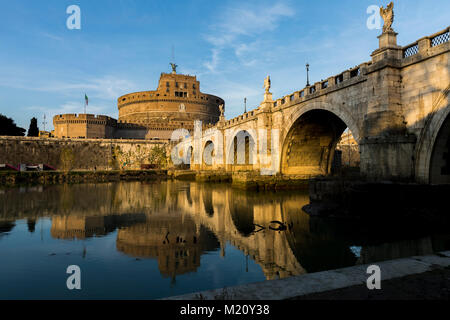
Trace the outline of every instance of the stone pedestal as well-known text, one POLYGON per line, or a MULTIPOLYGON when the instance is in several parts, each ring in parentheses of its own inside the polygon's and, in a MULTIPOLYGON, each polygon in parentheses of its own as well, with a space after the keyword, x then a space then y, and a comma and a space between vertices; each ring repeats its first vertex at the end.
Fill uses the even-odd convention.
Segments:
POLYGON ((268 92, 267 91, 264 95, 264 101, 260 103, 260 105, 259 110, 264 111, 269 111, 271 110, 274 103, 272 96, 272 93, 268 92))
POLYGON ((393 31, 388 31, 378 36, 379 42, 379 49, 375 50, 372 54, 372 62, 375 63, 380 61, 384 59, 401 59, 403 54, 402 47, 397 45, 397 36, 398 34, 393 31))
POLYGON ((393 47, 397 47, 397 35, 399 34, 393 31, 388 31, 384 33, 382 33, 379 37, 378 35, 379 43, 379 48, 393 47))
POLYGON ((264 102, 273 102, 273 100, 272 93, 268 92, 267 91, 264 95, 264 102))

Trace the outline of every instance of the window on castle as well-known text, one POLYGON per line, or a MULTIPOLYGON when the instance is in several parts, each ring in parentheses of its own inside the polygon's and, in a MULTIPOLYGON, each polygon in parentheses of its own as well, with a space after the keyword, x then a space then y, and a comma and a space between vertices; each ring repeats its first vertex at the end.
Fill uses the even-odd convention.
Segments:
POLYGON ((178 97, 187 97, 187 92, 175 92, 175 96, 178 97))

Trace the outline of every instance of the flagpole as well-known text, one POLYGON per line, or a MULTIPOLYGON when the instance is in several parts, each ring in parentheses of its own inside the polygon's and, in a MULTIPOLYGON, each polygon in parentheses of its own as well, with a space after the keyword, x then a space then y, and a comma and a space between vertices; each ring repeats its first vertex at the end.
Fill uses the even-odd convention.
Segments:
POLYGON ((85 112, 83 113, 87 114, 86 109, 86 108, 88 104, 88 98, 86 94, 85 95, 85 101, 84 110, 85 112))

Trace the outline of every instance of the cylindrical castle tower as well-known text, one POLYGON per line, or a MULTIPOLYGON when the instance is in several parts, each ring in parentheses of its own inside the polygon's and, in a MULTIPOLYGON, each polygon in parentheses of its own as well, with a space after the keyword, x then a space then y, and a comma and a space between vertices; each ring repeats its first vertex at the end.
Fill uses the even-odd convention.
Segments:
POLYGON ((205 124, 215 124, 219 119, 220 113, 219 106, 224 104, 224 100, 216 96, 202 93, 200 90, 200 85, 195 76, 185 75, 173 73, 170 74, 162 73, 159 82, 157 90, 132 93, 122 96, 118 100, 118 107, 119 111, 118 128, 122 133, 130 132, 130 125, 138 126, 141 129, 147 129, 146 137, 150 137, 154 136, 164 139, 170 138, 173 131, 182 127, 192 132, 195 120, 200 120, 205 124))

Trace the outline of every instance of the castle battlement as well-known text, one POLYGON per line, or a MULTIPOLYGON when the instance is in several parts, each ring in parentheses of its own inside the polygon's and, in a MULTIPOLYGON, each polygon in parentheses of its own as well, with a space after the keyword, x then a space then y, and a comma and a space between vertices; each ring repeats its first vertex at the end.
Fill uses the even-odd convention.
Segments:
POLYGON ((53 117, 54 122, 57 121, 63 122, 64 121, 79 121, 84 120, 101 121, 112 122, 116 122, 116 120, 115 119, 108 116, 103 115, 85 114, 60 114, 62 115, 57 115, 53 117))

